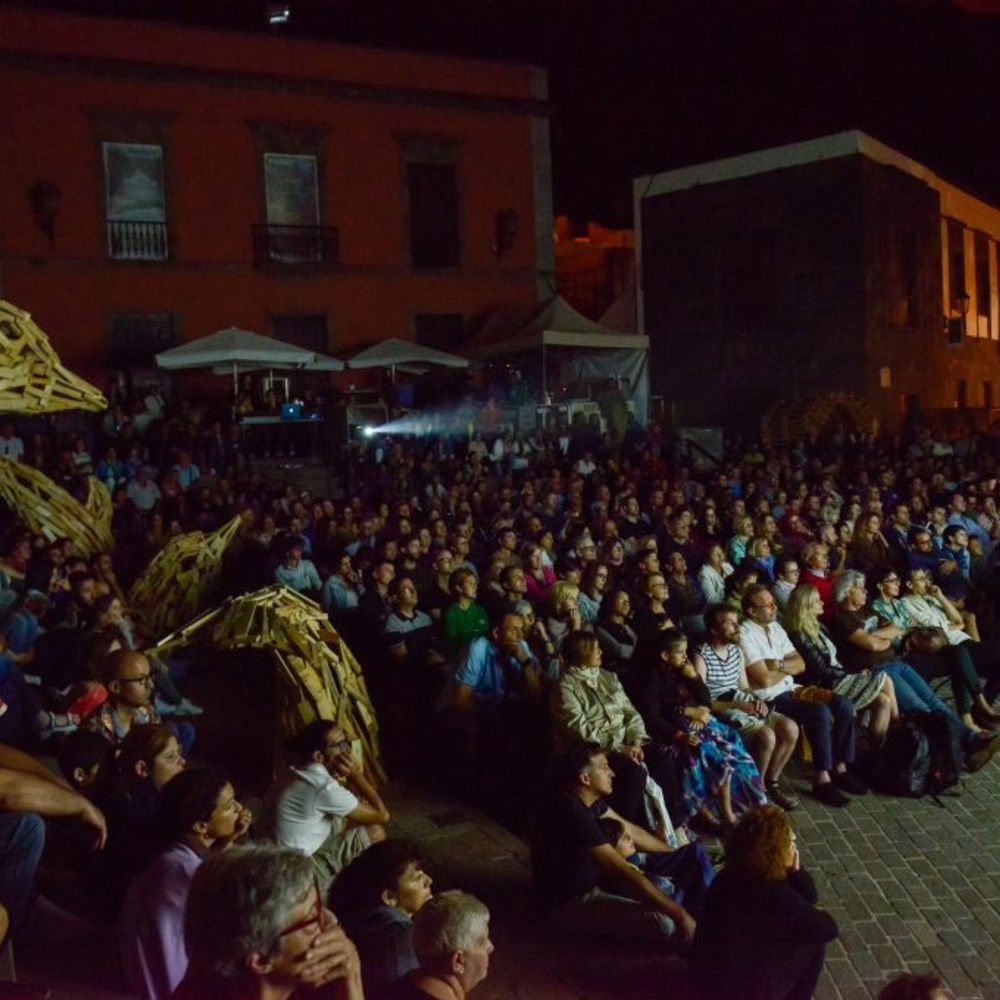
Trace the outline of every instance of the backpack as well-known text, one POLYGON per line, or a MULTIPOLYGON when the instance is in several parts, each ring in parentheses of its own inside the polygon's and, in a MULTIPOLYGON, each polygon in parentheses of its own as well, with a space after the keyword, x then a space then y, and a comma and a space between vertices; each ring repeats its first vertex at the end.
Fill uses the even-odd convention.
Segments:
POLYGON ((874 781, 876 788, 888 794, 918 798, 927 794, 936 796, 957 784, 960 776, 964 756, 961 746, 961 724, 946 713, 907 713, 896 727, 890 730, 875 770, 874 781))

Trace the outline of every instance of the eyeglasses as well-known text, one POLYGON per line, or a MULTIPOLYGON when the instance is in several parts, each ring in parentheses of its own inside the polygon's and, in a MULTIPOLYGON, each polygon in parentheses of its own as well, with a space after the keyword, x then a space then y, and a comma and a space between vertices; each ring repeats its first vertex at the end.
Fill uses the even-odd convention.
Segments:
POLYGON ((139 677, 131 678, 120 678, 119 680, 121 684, 133 683, 145 685, 153 685, 153 677, 152 673, 148 673, 139 677))
POLYGON ((323 899, 318 880, 313 879, 313 889, 315 893, 316 903, 315 910, 305 917, 279 932, 279 939, 286 936, 306 929, 316 924, 317 930, 322 930, 326 921, 324 910, 323 899))
POLYGON ((352 744, 350 740, 346 738, 342 738, 341 740, 326 744, 325 748, 330 751, 337 751, 352 750, 352 744))

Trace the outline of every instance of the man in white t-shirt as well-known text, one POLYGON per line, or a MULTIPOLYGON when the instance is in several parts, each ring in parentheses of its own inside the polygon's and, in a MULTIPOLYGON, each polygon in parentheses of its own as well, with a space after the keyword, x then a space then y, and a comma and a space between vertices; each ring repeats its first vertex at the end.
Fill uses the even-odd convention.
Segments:
POLYGON ((832 692, 822 692, 823 700, 807 700, 797 696, 794 690, 800 686, 793 679, 805 670, 805 663, 782 626, 776 622, 777 602, 767 586, 759 584, 749 588, 743 599, 743 609, 746 617, 740 628, 740 641, 745 656, 747 677, 754 693, 771 707, 797 722, 804 730, 812 746, 814 775, 813 796, 826 805, 838 807, 846 806, 851 800, 843 793, 862 794, 867 791, 867 786, 846 768, 854 759, 854 712, 852 703, 846 698, 832 692))
POLYGON ((138 510, 148 514, 161 498, 162 494, 157 484, 149 475, 149 469, 145 466, 140 466, 134 479, 129 482, 126 488, 126 496, 138 510))
POLYGON ((25 451, 24 441, 14 433, 14 425, 12 421, 6 420, 0 426, 0 456, 6 457, 16 461, 21 461, 25 451))
POLYGON ((312 723, 296 738, 291 748, 297 760, 275 783, 267 794, 264 810, 269 834, 281 845, 298 849, 311 857, 324 893, 338 873, 373 842, 384 840, 383 824, 389 820, 389 813, 377 791, 353 758, 350 742, 343 731, 331 721, 319 720, 312 723))

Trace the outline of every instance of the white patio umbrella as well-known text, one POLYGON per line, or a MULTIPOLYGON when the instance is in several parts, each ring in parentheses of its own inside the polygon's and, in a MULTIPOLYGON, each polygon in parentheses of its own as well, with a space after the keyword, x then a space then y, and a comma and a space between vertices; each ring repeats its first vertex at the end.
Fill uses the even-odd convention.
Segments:
POLYGON ((467 359, 413 342, 394 338, 389 338, 361 351, 346 362, 350 369, 359 369, 376 367, 389 368, 394 379, 396 368, 403 369, 407 366, 430 364, 458 368, 466 368, 470 364, 467 359))
POLYGON ((238 394, 238 376, 241 371, 290 368, 303 368, 317 364, 316 370, 342 370, 343 364, 340 360, 285 342, 235 327, 230 327, 158 354, 155 361, 159 367, 169 370, 211 369, 224 374, 233 374, 234 394, 238 394))

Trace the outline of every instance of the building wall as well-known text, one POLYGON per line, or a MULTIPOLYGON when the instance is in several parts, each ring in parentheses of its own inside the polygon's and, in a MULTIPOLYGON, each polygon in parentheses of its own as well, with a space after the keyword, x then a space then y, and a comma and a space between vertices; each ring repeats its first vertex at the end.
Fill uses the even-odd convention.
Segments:
MULTIPOLYGON (((865 181, 866 331, 863 392, 889 426, 898 422, 916 401, 922 410, 950 409, 959 404, 959 380, 966 382, 965 401, 969 408, 982 408, 989 393, 997 400, 998 359, 996 323, 988 323, 979 338, 978 308, 975 299, 975 232, 961 223, 942 217, 942 200, 938 190, 890 166, 861 157, 865 181), (958 316, 947 288, 950 276, 949 233, 956 234, 963 248, 966 280, 973 296, 965 326, 969 334, 958 343, 949 343, 945 322, 958 316), (984 382, 993 386, 984 393, 984 382)), ((995 277, 991 284, 995 296, 995 277)))
POLYGON ((931 173, 861 135, 878 155, 817 156, 799 164, 768 164, 759 170, 739 169, 756 157, 765 163, 768 152, 679 172, 721 175, 700 185, 683 178, 674 189, 640 199, 644 332, 651 337, 653 392, 662 392, 681 423, 755 426, 770 404, 780 398, 806 397, 835 390, 854 392, 873 406, 885 426, 895 427, 913 407, 929 410, 997 406, 1000 372, 998 351, 996 237, 1000 232, 1000 213, 939 181, 931 173), (962 339, 949 344, 946 323, 959 317, 953 285, 962 280, 972 299, 962 339), (976 260, 984 261, 988 280, 977 269, 976 260), (956 245, 963 249, 958 264, 952 259, 956 245))
POLYGON ((0 9, 0 276, 2 296, 34 314, 69 365, 97 379, 107 360, 109 331, 114 315, 171 312, 179 343, 232 324, 267 333, 276 314, 326 314, 329 351, 344 354, 386 337, 412 335, 417 313, 457 313, 468 319, 496 307, 525 308, 538 301, 539 273, 552 226, 544 74, 522 67, 139 23, 0 9), (332 270, 310 267, 261 271, 253 266, 251 224, 266 222, 261 153, 281 135, 304 136, 320 157, 321 224, 338 229, 341 264, 332 270), (148 133, 163 138, 170 258, 156 263, 107 259, 101 141, 138 141, 148 133), (437 269, 411 268, 404 158, 414 146, 450 148, 458 168, 460 265, 437 269), (59 192, 50 241, 28 195, 41 184, 55 186, 59 192), (513 212, 515 231, 509 250, 497 256, 497 216, 513 212))
POLYGON ((862 292, 863 254, 860 219, 862 178, 856 162, 836 160, 816 165, 756 175, 643 199, 642 215, 642 278, 646 333, 651 339, 653 392, 665 395, 667 408, 684 425, 715 424, 757 426, 761 414, 776 398, 823 392, 833 380, 854 391, 861 387, 859 364, 863 353, 864 299, 862 292))

